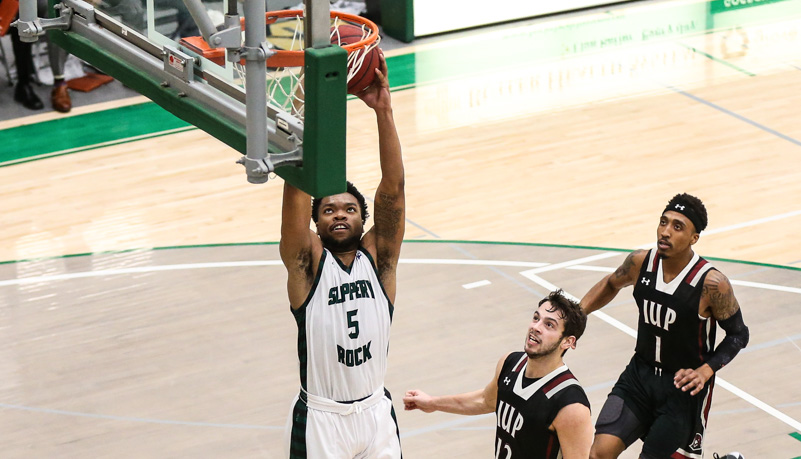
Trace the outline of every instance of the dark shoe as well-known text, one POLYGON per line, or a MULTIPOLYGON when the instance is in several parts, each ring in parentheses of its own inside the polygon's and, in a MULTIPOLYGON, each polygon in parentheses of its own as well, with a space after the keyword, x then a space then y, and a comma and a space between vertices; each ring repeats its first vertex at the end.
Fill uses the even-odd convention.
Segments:
POLYGON ((42 102, 33 89, 30 83, 17 83, 14 95, 14 100, 21 104, 25 107, 32 110, 41 110, 44 106, 42 102))
POLYGON ((53 109, 59 112, 66 113, 71 110, 71 99, 68 90, 67 84, 62 84, 54 87, 51 93, 51 102, 53 109))

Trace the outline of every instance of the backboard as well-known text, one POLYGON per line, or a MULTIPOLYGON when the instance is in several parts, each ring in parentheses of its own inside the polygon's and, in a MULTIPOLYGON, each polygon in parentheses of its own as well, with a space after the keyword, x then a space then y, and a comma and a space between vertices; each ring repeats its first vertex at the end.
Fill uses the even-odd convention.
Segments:
MULTIPOLYGON (((264 26, 264 0, 250 0, 229 4, 227 0, 203 3, 205 16, 199 30, 190 8, 181 0, 109 0, 98 0, 95 5, 79 0, 51 0, 52 14, 68 20, 69 26, 62 30, 48 30, 52 41, 155 102, 176 116, 202 129, 245 155, 241 160, 246 167, 249 182, 263 183, 272 171, 313 196, 323 196, 343 192, 345 188, 346 72, 346 51, 330 44, 328 19, 318 29, 323 37, 313 39, 308 33, 293 37, 281 26, 264 26), (270 70, 263 64, 273 49, 289 47, 294 37, 296 49, 305 50, 303 67, 295 70, 304 75, 302 86, 293 90, 303 92, 304 108, 300 115, 281 103, 281 97, 266 92, 264 76, 253 78, 257 70, 269 75, 270 70), (209 59, 180 39, 200 35, 205 26, 206 38, 223 35, 229 48, 216 48, 225 58, 209 59), (244 21, 245 32, 232 30, 244 21), (259 40, 259 32, 268 39, 259 40)), ((327 18, 329 5, 327 0, 305 0, 305 10, 327 18)))

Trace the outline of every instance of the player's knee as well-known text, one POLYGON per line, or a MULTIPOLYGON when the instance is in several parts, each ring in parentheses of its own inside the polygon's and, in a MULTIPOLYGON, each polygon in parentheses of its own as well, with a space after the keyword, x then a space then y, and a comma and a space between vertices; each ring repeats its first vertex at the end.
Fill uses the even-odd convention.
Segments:
POLYGON ((598 437, 596 436, 595 440, 591 448, 589 459, 612 459, 617 458, 619 454, 613 446, 607 442, 602 440, 600 442, 598 437))
POLYGON ((599 450, 595 445, 593 445, 590 452, 589 458, 592 459, 602 459, 605 457, 599 450))

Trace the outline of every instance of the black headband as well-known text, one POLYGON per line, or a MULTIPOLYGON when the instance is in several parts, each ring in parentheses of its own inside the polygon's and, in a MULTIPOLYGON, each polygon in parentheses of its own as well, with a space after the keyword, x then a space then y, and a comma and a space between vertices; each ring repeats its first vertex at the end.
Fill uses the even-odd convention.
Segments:
POLYGON ((701 218, 695 213, 690 205, 686 201, 676 200, 669 203, 664 210, 663 214, 668 211, 672 211, 680 213, 688 218, 693 224, 697 233, 699 233, 705 228, 702 224, 701 218))

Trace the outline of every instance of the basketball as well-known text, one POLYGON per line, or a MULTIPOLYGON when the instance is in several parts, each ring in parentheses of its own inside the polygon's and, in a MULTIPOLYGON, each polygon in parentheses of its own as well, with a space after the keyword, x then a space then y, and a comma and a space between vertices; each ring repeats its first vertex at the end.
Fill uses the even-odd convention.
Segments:
MULTIPOLYGON (((361 54, 354 59, 349 54, 348 65, 348 72, 350 75, 352 66, 357 66, 361 60, 361 65, 348 80, 347 85, 347 92, 350 94, 355 94, 360 92, 369 86, 375 78, 375 69, 378 69, 380 65, 380 58, 378 46, 374 46, 363 56, 364 50, 353 51, 361 54)), ((342 46, 355 43, 363 39, 363 32, 360 27, 348 24, 342 24, 338 26, 338 33, 332 29, 332 35, 331 42, 342 46)))

